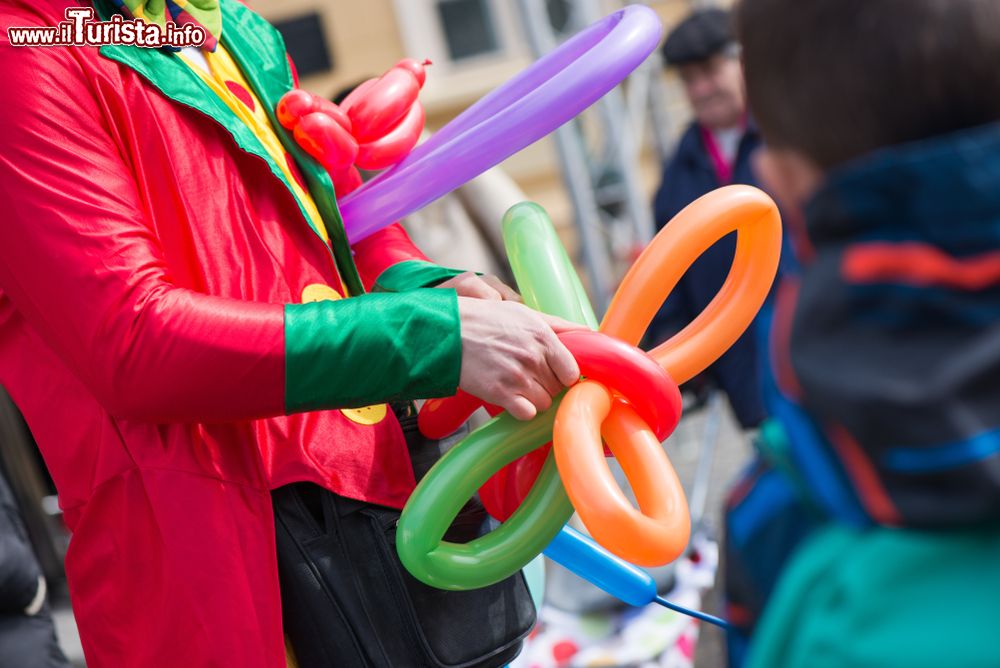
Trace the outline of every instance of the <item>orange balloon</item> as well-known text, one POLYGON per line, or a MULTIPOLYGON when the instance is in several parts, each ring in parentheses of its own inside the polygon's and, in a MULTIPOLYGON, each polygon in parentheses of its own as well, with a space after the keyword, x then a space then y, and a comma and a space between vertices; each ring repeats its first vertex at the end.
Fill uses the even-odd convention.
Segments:
MULTIPOLYGON (((697 375, 724 353, 750 325, 767 296, 777 270, 781 246, 780 216, 774 202, 759 189, 746 186, 729 186, 709 193, 685 208, 661 230, 624 277, 599 330, 635 346, 671 291, 694 261, 723 236, 737 231, 737 246, 732 267, 720 291, 700 315, 683 330, 649 352, 678 385, 697 375)), ((596 540, 614 554, 641 566, 663 565, 679 556, 689 539, 690 520, 685 497, 670 462, 654 435, 627 403, 613 397, 613 390, 593 381, 582 381, 569 390, 558 410, 554 432, 554 447, 559 474, 581 519, 596 540), (639 509, 633 508, 619 488, 602 456, 598 433, 602 434, 615 455, 620 460, 638 501, 639 509)))
POLYGON ((611 392, 597 381, 583 380, 569 390, 558 411, 554 427, 554 447, 556 462, 573 506, 596 541, 627 561, 642 566, 658 566, 678 558, 685 548, 690 534, 690 519, 683 488, 659 440, 627 402, 619 398, 612 401, 611 392), (639 510, 633 507, 619 487, 605 459, 599 433, 603 435, 615 457, 619 460, 636 494, 639 510), (586 486, 569 483, 586 480, 586 486))
POLYGON ((691 264, 717 241, 733 231, 737 232, 737 247, 732 267, 720 291, 699 316, 680 332, 649 352, 678 384, 682 384, 708 367, 735 342, 752 322, 768 293, 777 270, 781 247, 781 223, 776 205, 764 192, 749 186, 735 185, 721 188, 700 198, 684 209, 660 231, 627 273, 613 299, 599 330, 636 346, 655 314, 691 264))

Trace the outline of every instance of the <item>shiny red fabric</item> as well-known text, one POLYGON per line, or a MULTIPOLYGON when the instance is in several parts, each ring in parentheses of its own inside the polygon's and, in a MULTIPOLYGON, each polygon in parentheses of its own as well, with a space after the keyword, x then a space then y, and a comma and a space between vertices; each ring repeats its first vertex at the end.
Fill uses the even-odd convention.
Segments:
POLYGON ((387 268, 397 263, 414 260, 429 261, 413 244, 405 230, 398 222, 380 230, 353 245, 355 253, 355 262, 366 291, 372 290, 376 280, 387 268))
MULTIPOLYGON (((298 302, 307 284, 340 285, 331 255, 303 218, 293 198, 260 158, 243 152, 217 122, 168 99, 134 71, 101 56, 95 48, 14 48, 0 41, 0 201, 0 379, 24 413, 56 483, 72 538, 66 566, 88 666, 229 666, 275 668, 284 664, 270 488, 308 479, 347 496, 399 507, 413 488, 413 476, 399 426, 391 413, 374 427, 354 423, 337 410, 284 416, 283 303, 298 302)), ((0 0, 0 40, 9 26, 52 25, 62 19, 67 0, 0 0)), ((405 255, 396 244, 389 260, 370 244, 361 263, 375 268, 405 255)))

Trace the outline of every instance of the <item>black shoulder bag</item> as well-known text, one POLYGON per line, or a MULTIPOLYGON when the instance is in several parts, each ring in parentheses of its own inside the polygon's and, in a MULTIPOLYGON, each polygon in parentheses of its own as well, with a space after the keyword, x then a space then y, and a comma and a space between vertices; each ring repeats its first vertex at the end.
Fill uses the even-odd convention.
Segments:
MULTIPOLYGON (((395 533, 400 511, 339 496, 312 483, 297 483, 274 490, 273 495, 284 628, 301 668, 425 668, 481 668, 505 666, 520 652, 523 640, 536 622, 536 612, 521 572, 489 587, 457 592, 435 589, 415 579, 403 568, 395 549, 395 533)), ((408 445, 418 481, 435 462, 446 444, 422 438, 417 429, 415 410, 409 405, 396 409, 408 445)), ((459 514, 445 538, 454 542, 466 542, 482 534, 487 517, 480 503, 474 498, 459 514)))

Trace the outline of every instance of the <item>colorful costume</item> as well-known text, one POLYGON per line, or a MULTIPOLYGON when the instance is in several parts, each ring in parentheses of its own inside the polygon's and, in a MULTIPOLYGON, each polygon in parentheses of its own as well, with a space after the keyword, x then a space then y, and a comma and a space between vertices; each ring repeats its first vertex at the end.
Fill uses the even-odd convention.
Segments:
MULTIPOLYGON (((132 47, 14 48, 0 41, 0 120, 0 194, 6 211, 0 235, 0 380, 25 414, 55 481, 72 538, 66 568, 89 666, 284 666, 270 489, 295 481, 309 480, 349 497, 400 508, 415 484, 405 444, 393 414, 378 401, 452 394, 458 383, 461 349, 455 291, 418 289, 458 273, 429 264, 398 227, 391 227, 348 249, 334 201, 306 174, 315 203, 289 183, 297 168, 279 164, 246 122, 176 53, 132 47), (363 294, 362 283, 389 294, 363 294)), ((247 105, 270 110, 294 82, 280 36, 264 20, 233 0, 224 0, 222 46, 245 76, 247 105)), ((1 0, 0 26, 55 26, 70 0, 1 0)))

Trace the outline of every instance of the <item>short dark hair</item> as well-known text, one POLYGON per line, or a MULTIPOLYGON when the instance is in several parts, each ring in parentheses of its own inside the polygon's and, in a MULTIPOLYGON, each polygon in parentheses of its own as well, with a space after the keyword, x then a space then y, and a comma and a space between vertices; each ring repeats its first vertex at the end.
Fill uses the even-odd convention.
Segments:
POLYGON ((740 0, 734 21, 742 45, 749 104, 767 143, 777 148, 796 149, 826 169, 883 147, 947 133, 1000 120, 1000 2, 996 0, 740 0))
POLYGON ((734 38, 731 15, 728 11, 720 8, 708 8, 694 11, 679 23, 670 33, 664 43, 661 52, 666 65, 675 66, 704 61, 722 52, 730 45, 734 43, 734 38))

